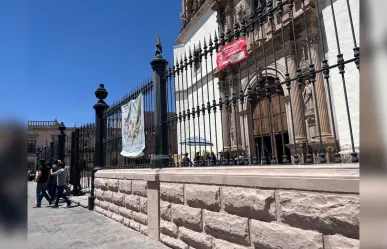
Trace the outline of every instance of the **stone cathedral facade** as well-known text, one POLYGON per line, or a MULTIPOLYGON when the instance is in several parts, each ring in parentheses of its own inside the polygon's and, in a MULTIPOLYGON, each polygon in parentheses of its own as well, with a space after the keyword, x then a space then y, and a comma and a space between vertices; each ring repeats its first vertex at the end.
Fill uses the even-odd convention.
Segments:
MULTIPOLYGON (((244 63, 239 67, 231 67, 225 70, 212 72, 212 83, 217 85, 216 93, 211 95, 224 99, 247 92, 258 87, 264 88, 265 83, 273 84, 285 81, 287 73, 291 79, 296 78, 298 73, 308 74, 309 64, 314 64, 317 72, 314 87, 306 76, 301 86, 293 79, 289 90, 285 83, 281 88, 270 91, 271 97, 270 103, 263 97, 250 101, 246 98, 243 104, 238 103, 231 113, 225 107, 220 115, 227 118, 218 118, 217 130, 223 133, 217 137, 218 152, 229 151, 236 155, 244 153, 250 157, 275 156, 280 163, 284 154, 290 159, 296 149, 302 160, 308 151, 317 163, 321 143, 324 148, 328 162, 333 162, 335 153, 340 152, 343 161, 349 160, 352 150, 352 138, 356 152, 359 152, 359 71, 355 62, 346 64, 345 73, 341 74, 337 66, 331 69, 328 80, 323 77, 322 66, 324 61, 332 65, 337 64, 337 55, 341 53, 346 61, 354 57, 354 49, 359 41, 359 0, 354 0, 349 7, 346 0, 295 0, 293 10, 285 8, 282 17, 274 15, 274 26, 267 20, 263 21, 262 28, 257 26, 253 32, 248 32, 247 37, 249 63, 244 63), (347 104, 350 112, 352 137, 350 132, 347 111, 347 104), (345 99, 343 80, 346 88, 348 102, 345 99), (271 116, 268 112, 270 104, 271 116)), ((242 19, 256 11, 260 6, 264 7, 270 1, 258 0, 182 0, 182 13, 183 25, 177 41, 179 45, 174 48, 177 59, 182 52, 207 36, 215 28, 219 34, 234 29, 236 24, 241 26, 242 19)), ((272 1, 274 7, 280 1, 272 1)))

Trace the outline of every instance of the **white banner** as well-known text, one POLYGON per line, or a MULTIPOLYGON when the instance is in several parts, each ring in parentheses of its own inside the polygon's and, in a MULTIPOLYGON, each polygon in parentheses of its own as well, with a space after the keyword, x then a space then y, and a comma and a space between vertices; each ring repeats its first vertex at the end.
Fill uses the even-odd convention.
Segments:
POLYGON ((129 157, 134 158, 139 157, 144 155, 143 151, 145 148, 144 118, 143 100, 143 96, 141 93, 136 99, 129 102, 121 107, 122 115, 122 123, 123 121, 122 130, 122 151, 120 154, 125 157, 129 157))

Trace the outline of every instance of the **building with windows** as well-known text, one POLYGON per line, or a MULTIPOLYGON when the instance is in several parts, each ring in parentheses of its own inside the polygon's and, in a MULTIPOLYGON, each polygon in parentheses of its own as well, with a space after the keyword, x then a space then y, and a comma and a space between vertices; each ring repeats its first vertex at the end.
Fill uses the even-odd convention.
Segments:
MULTIPOLYGON (((50 142, 56 142, 58 139, 59 131, 58 129, 59 123, 56 119, 52 121, 28 121, 28 127, 27 125, 28 135, 27 147, 28 157, 28 166, 30 167, 36 165, 37 155, 36 153, 38 148, 42 148, 42 155, 44 159, 44 147, 47 147, 46 152, 50 146, 50 142)), ((72 144, 68 141, 71 139, 71 131, 75 128, 71 127, 67 127, 65 132, 68 136, 66 137, 67 141, 66 144, 72 144)), ((68 159, 65 161, 69 162, 70 152, 66 151, 65 155, 68 159)))
MULTIPOLYGON (((186 120, 177 124, 178 137, 179 143, 187 137, 198 136, 211 141, 214 145, 207 149, 219 153, 227 151, 235 155, 242 154, 261 162, 264 158, 268 164, 272 160, 282 163, 285 158, 294 160, 295 153, 303 161, 309 158, 316 162, 323 161, 323 152, 328 162, 333 162, 339 158, 343 161, 356 161, 359 148, 359 0, 306 0, 284 1, 249 0, 182 0, 182 28, 176 41, 180 44, 174 47, 175 65, 179 69, 175 79, 177 113, 185 113, 186 120), (246 36, 249 59, 220 71, 216 68, 216 51, 212 54, 205 51, 211 49, 210 41, 214 43, 215 33, 220 44, 224 39, 226 44, 236 38, 229 38, 236 32, 238 37, 246 36), (192 110, 215 103, 216 109, 211 108, 211 113, 192 118, 192 110), (230 107, 219 109, 219 102, 231 99, 230 107), (186 60, 190 63, 188 67, 180 67, 186 60), (288 79, 290 84, 285 84, 288 79)), ((200 149, 179 147, 179 154, 200 149)))

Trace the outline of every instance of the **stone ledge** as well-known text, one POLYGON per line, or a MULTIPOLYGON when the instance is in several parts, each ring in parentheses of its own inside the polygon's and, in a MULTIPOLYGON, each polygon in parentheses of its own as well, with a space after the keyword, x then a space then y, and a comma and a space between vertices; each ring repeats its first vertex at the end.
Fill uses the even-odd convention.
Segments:
POLYGON ((101 170, 96 172, 96 178, 124 179, 168 182, 202 184, 215 185, 268 188, 275 189, 288 189, 329 192, 342 193, 359 193, 359 164, 347 164, 344 166, 339 166, 331 164, 326 165, 296 166, 292 165, 288 166, 239 166, 183 168, 147 169, 131 169, 101 170))
POLYGON ((121 179, 136 180, 153 181, 157 181, 158 179, 158 173, 160 169, 108 169, 104 170, 100 170, 95 173, 95 177, 98 178, 121 179))
POLYGON ((201 184, 252 187, 283 189, 290 189, 344 193, 359 193, 359 164, 349 164, 346 166, 333 166, 328 164, 320 166, 244 166, 193 168, 168 168, 159 170, 159 179, 161 182, 192 183, 201 184))

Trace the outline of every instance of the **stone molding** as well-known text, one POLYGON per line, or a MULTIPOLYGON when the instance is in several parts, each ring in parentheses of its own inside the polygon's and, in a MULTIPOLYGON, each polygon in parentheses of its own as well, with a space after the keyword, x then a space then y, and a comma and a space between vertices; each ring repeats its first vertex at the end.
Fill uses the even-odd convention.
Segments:
POLYGON ((158 181, 158 173, 160 169, 108 169, 106 170, 100 170, 95 173, 95 177, 98 178, 121 179, 137 180, 152 181, 158 181))
POLYGON ((199 9, 194 15, 188 24, 184 28, 181 32, 176 40, 177 43, 182 44, 183 42, 183 41, 191 28, 198 22, 199 22, 200 18, 205 11, 211 8, 214 4, 214 0, 206 0, 199 9))
POLYGON ((254 187, 284 189, 292 189, 312 191, 319 191, 341 193, 348 193, 359 194, 359 164, 349 164, 346 166, 335 166, 328 164, 324 166, 242 166, 220 167, 196 168, 176 168, 154 169, 131 169, 101 170, 96 173, 96 177, 100 178, 121 179, 130 179, 150 181, 172 182, 179 183, 189 183, 233 186, 254 187))

